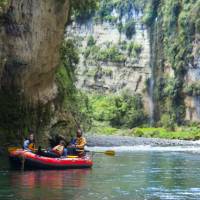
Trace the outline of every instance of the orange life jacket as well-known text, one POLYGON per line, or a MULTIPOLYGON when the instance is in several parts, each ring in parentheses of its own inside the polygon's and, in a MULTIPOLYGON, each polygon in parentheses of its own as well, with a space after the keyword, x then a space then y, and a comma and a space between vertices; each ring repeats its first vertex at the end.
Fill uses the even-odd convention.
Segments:
POLYGON ((35 144, 34 143, 30 143, 28 146, 28 147, 31 151, 35 151, 35 144))
POLYGON ((76 141, 76 145, 75 143, 76 147, 76 148, 83 149, 84 149, 84 148, 86 144, 87 143, 85 138, 83 137, 78 138, 77 136, 76 141))

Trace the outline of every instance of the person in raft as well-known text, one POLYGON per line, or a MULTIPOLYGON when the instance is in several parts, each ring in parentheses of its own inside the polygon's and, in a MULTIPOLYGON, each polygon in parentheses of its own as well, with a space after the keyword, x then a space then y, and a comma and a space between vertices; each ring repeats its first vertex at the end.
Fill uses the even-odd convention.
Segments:
POLYGON ((63 156, 67 156, 67 149, 65 148, 65 144, 64 140, 61 140, 59 144, 59 145, 56 146, 51 149, 51 153, 55 154, 55 156, 59 157, 63 156))
POLYGON ((68 147, 69 154, 82 155, 84 154, 84 148, 87 142, 86 141, 85 137, 83 137, 83 133, 81 129, 79 128, 77 131, 76 135, 76 139, 72 139, 72 140, 69 146, 68 147))
POLYGON ((52 148, 48 150, 42 150, 40 145, 39 147, 38 150, 36 153, 37 155, 46 157, 55 158, 66 157, 67 155, 67 149, 65 147, 65 142, 64 140, 60 140, 59 144, 52 148))
POLYGON ((35 151, 35 150, 34 135, 32 131, 30 131, 29 134, 30 134, 28 139, 25 139, 23 145, 23 149, 29 151, 35 151))

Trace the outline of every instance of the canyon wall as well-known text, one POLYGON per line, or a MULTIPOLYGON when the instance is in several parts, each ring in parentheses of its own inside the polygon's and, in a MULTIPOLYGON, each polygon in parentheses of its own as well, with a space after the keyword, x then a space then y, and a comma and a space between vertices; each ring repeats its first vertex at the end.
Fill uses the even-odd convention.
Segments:
POLYGON ((96 19, 98 14, 86 20, 79 22, 74 22, 69 26, 67 28, 66 38, 74 40, 79 48, 80 61, 76 69, 76 87, 88 93, 93 92, 110 95, 114 94, 119 94, 123 92, 127 92, 131 95, 138 94, 142 94, 146 112, 150 114, 150 98, 147 89, 147 81, 151 78, 150 55, 150 42, 147 27, 142 24, 142 10, 137 10, 133 7, 130 11, 125 12, 121 18, 119 16, 120 14, 116 7, 112 11, 109 16, 117 19, 115 22, 111 22, 104 20, 96 19), (126 33, 119 30, 119 22, 124 26, 132 20, 134 20, 133 28, 134 30, 132 35, 127 37, 126 33))
POLYGON ((69 1, 55 0, 19 0, 12 0, 9 4, 7 11, 2 17, 1 36, 0 44, 3 63, 1 66, 1 71, 0 75, 1 79, 0 84, 1 88, 10 88, 13 86, 19 87, 21 93, 32 102, 36 102, 40 101, 44 104, 55 98, 57 91, 55 83, 55 71, 58 66, 60 61, 59 52, 60 46, 63 38, 65 23, 66 25, 69 8, 69 1))
POLYGON ((199 67, 200 53, 199 34, 200 6, 198 0, 190 1, 178 0, 174 1, 172 0, 164 2, 159 0, 141 1, 132 0, 116 2, 111 0, 110 2, 102 1, 100 5, 100 9, 93 16, 86 20, 79 20, 68 27, 67 36, 73 38, 79 47, 81 60, 76 71, 77 77, 77 87, 88 92, 95 92, 108 95, 118 94, 122 91, 128 91, 130 95, 141 94, 143 99, 145 110, 148 114, 151 123, 159 123, 161 126, 166 120, 169 124, 174 123, 183 124, 186 122, 200 122, 200 84, 199 67), (128 34, 132 31, 131 35, 128 34))
MULTIPOLYGON (((41 128, 50 124, 52 125, 59 121, 59 117, 54 118, 54 115, 57 111, 54 102, 58 95, 58 89, 55 80, 56 71, 60 64, 60 48, 63 41, 64 32, 68 17, 70 6, 69 0, 9 0, 0 15, 0 108, 1 112, 0 117, 0 122, 1 138, 15 138, 24 137, 25 131, 32 129, 38 132, 38 128, 41 128), (5 135, 6 132, 13 132, 13 137, 11 134, 5 135)), ((66 118, 62 114, 62 120, 66 118)))
POLYGON ((145 82, 151 75, 151 71, 149 63, 150 57, 150 49, 149 40, 146 28, 145 30, 139 22, 136 26, 136 33, 130 42, 124 34, 120 34, 116 27, 113 26, 108 23, 99 24, 95 24, 92 22, 87 22, 90 24, 86 24, 80 25, 74 24, 73 26, 69 27, 70 33, 72 37, 79 37, 83 38, 80 44, 82 53, 81 56, 81 60, 76 70, 77 80, 77 87, 90 91, 97 90, 107 93, 111 92, 112 93, 118 92, 122 90, 128 90, 133 93, 138 92, 142 93, 145 86, 145 82), (119 48, 119 43, 122 42, 130 43, 132 41, 137 41, 137 43, 141 45, 141 51, 140 55, 133 57, 129 56, 123 52, 126 56, 126 60, 120 61, 95 60, 94 58, 85 59, 83 54, 85 49, 87 49, 87 39, 92 36, 96 42, 96 45, 107 48, 106 45, 110 43, 117 46, 119 48))
POLYGON ((151 63, 154 81, 153 92, 155 109, 154 110, 154 117, 157 121, 163 118, 163 121, 169 121, 169 124, 175 122, 179 124, 182 124, 200 121, 199 108, 200 110, 199 85, 200 78, 199 73, 200 45, 199 40, 200 30, 199 26, 200 14, 200 3, 198 0, 192 1, 176 0, 178 1, 167 1, 153 0, 147 4, 144 16, 144 22, 147 26, 149 30, 151 49, 151 63))

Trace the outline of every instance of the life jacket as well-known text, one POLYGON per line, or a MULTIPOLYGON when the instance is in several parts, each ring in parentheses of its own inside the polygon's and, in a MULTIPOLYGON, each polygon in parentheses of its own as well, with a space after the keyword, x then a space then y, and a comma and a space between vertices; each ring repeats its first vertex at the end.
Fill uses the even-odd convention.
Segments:
POLYGON ((78 138, 77 136, 76 141, 76 148, 82 149, 83 150, 86 144, 87 143, 85 138, 83 137, 78 138))
POLYGON ((28 148, 32 151, 36 150, 35 149, 35 144, 34 143, 30 143, 28 146, 28 148))
POLYGON ((64 146, 60 145, 55 146, 52 150, 52 152, 53 152, 60 156, 63 154, 64 150, 64 146))

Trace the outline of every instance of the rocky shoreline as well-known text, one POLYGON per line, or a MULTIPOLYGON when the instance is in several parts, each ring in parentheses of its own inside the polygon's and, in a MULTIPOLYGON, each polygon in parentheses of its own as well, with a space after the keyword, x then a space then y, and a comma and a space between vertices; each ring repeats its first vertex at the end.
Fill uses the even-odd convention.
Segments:
POLYGON ((95 146, 100 147, 104 147, 123 146, 134 146, 141 145, 160 146, 200 146, 200 141, 196 141, 176 140, 169 139, 149 138, 138 137, 122 136, 103 136, 105 135, 99 136, 92 135, 88 135, 86 136, 87 140, 87 144, 89 147, 93 147, 95 146))

